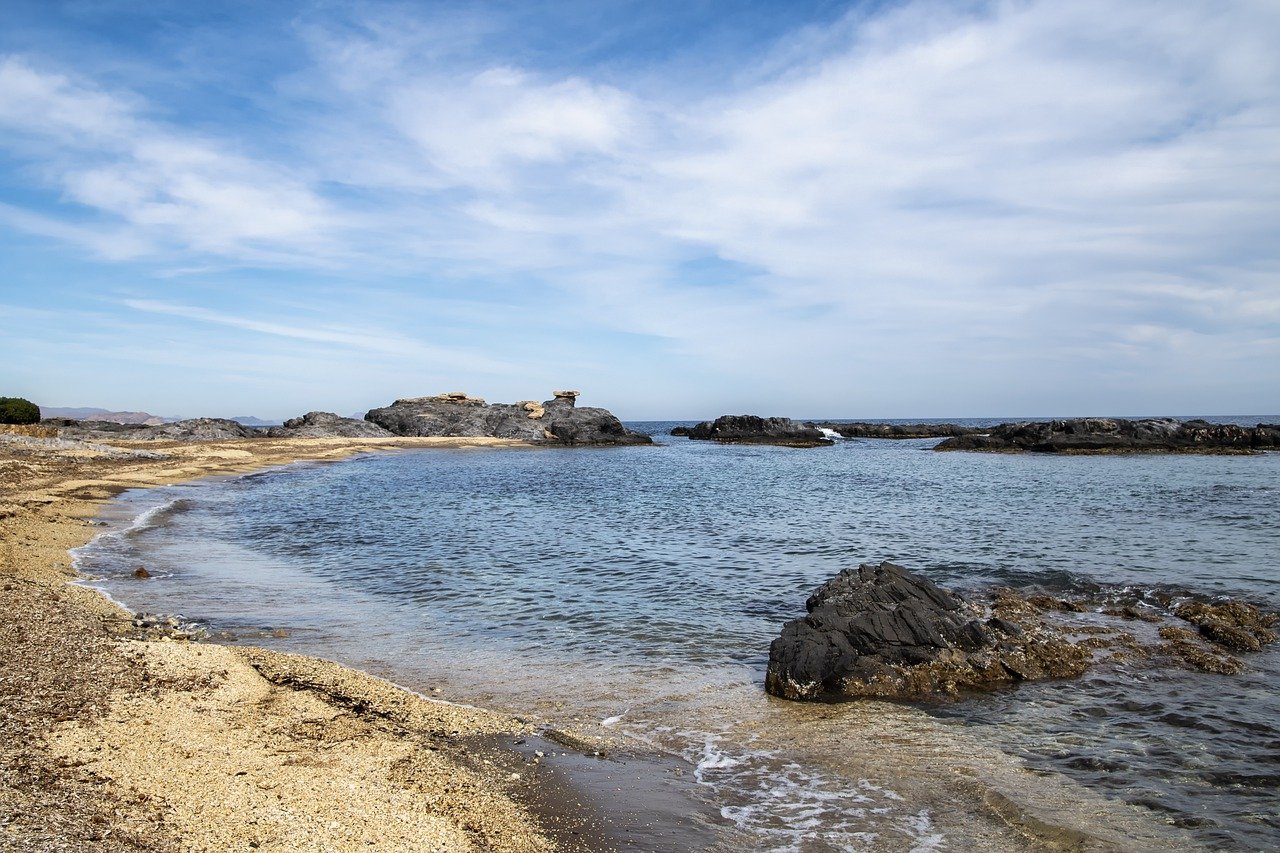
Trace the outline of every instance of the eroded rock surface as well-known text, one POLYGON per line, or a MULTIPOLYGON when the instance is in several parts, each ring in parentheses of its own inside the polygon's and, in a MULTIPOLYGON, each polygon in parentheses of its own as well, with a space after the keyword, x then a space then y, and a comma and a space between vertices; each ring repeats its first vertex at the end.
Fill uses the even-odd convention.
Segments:
POLYGON ((628 445, 653 443, 649 436, 627 430, 616 417, 603 408, 576 407, 577 392, 557 391, 551 400, 540 403, 527 401, 511 404, 489 404, 461 393, 397 400, 391 406, 370 410, 364 418, 397 436, 443 436, 508 438, 539 444, 584 445, 628 445))
POLYGON ((986 429, 949 424, 893 424, 858 422, 815 422, 810 425, 820 429, 830 429, 845 438, 870 438, 903 439, 964 436, 985 433, 986 429))
POLYGON ((911 700, 950 697, 968 691, 1039 679, 1075 677, 1094 664, 1164 666, 1227 675, 1238 674, 1247 667, 1240 654, 1254 652, 1277 640, 1279 617, 1247 602, 1226 599, 1202 600, 1185 591, 1174 593, 1158 589, 1135 594, 1131 587, 1097 585, 1083 597, 1065 598, 1038 591, 1025 593, 997 586, 981 601, 969 600, 889 562, 846 569, 818 589, 806 602, 808 616, 787 623, 771 647, 765 687, 772 694, 793 699, 872 697, 911 700))
POLYGON ((771 647, 765 687, 770 693, 790 699, 816 699, 824 696, 922 699, 1026 680, 1080 675, 1088 665, 1089 652, 1037 621, 1019 621, 991 614, 902 567, 887 562, 846 569, 818 589, 806 602, 808 616, 787 623, 771 647))
POLYGON ((702 422, 691 428, 686 433, 691 440, 712 440, 723 443, 766 444, 793 447, 813 447, 831 445, 831 440, 815 427, 781 417, 762 417, 754 415, 724 415, 712 421, 702 422))
POLYGON ((208 441, 260 437, 263 432, 228 419, 216 418, 196 418, 156 425, 136 424, 124 424, 107 421, 84 421, 62 418, 46 419, 40 423, 56 429, 59 437, 73 439, 101 439, 139 441, 146 440, 175 441, 208 441))
POLYGON ((1132 420, 1101 418, 1078 419, 1004 424, 992 428, 984 434, 960 436, 943 441, 934 449, 1016 452, 1103 453, 1164 452, 1220 453, 1247 453, 1280 448, 1280 425, 1260 424, 1254 427, 1211 423, 1201 420, 1150 419, 1132 420))
POLYGON ((287 420, 279 427, 272 427, 265 430, 266 435, 273 438, 351 437, 388 437, 392 435, 389 431, 369 421, 345 417, 329 412, 311 411, 300 417, 287 420))

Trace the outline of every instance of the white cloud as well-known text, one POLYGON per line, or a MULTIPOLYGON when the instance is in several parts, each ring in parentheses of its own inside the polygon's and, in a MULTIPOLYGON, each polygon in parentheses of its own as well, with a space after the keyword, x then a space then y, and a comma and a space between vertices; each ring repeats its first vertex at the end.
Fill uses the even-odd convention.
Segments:
MULTIPOLYGON (((265 260, 281 250, 323 252, 326 238, 342 224, 330 205, 287 167, 257 161, 231 151, 228 146, 178 131, 143 117, 135 99, 108 93, 64 75, 37 70, 26 60, 11 56, 0 59, 0 125, 8 129, 9 143, 34 159, 42 160, 48 179, 63 191, 66 200, 109 216, 105 224, 81 224, 67 236, 109 257, 131 254, 105 246, 122 223, 129 228, 125 243, 135 251, 145 244, 159 251, 172 250, 231 254, 251 260, 265 260)), ((35 216, 9 218, 14 225, 28 224, 38 233, 48 233, 35 216)))
MULTIPOLYGON (((525 68, 491 41, 504 36, 498 24, 458 13, 443 21, 388 17, 326 29, 322 14, 301 30, 315 64, 279 83, 282 138, 256 147, 252 131, 231 127, 215 139, 154 117, 142 100, 11 58, 0 64, 0 124, 72 205, 99 211, 101 220, 59 223, 56 212, 0 208, 0 217, 19 228, 78 242, 122 258, 162 252, 198 268, 212 255, 233 264, 328 265, 358 274, 415 273, 422 291, 476 288, 504 292, 534 325, 561 323, 589 334, 633 333, 750 395, 753 387, 784 388, 798 400, 836 393, 865 394, 872 376, 883 409, 909 393, 962 401, 974 375, 999 364, 1010 393, 1051 385, 1089 395, 1092 373, 1119 357, 1132 377, 1154 368, 1176 378, 1192 364, 1228 372, 1274 349, 1280 301, 1280 7, 1268 2, 1001 2, 955 5, 919 0, 784 37, 772 53, 727 70, 720 89, 691 91, 678 78, 640 94, 590 68, 525 68), (692 284, 682 263, 707 260, 709 281, 692 284)), ((144 309, 274 336, 359 349, 364 330, 252 319, 154 300, 144 309)))

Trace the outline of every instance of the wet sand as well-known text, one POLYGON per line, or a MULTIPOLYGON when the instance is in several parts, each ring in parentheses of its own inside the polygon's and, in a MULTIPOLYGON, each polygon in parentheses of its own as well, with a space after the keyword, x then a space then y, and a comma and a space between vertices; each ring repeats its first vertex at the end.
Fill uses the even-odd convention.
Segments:
POLYGON ((475 759, 477 745, 528 734, 528 725, 513 717, 426 699, 365 674, 321 660, 254 649, 187 642, 134 627, 127 614, 96 592, 76 585, 68 551, 95 535, 94 517, 102 502, 125 490, 251 470, 301 460, 336 460, 361 452, 403 448, 519 445, 496 439, 306 439, 92 445, 50 439, 34 428, 8 430, 0 439, 0 738, 0 847, 9 850, 466 850, 525 851, 555 849, 555 834, 572 833, 576 817, 559 808, 566 827, 548 827, 521 804, 522 792, 540 783, 534 758, 518 755, 504 763, 475 759))

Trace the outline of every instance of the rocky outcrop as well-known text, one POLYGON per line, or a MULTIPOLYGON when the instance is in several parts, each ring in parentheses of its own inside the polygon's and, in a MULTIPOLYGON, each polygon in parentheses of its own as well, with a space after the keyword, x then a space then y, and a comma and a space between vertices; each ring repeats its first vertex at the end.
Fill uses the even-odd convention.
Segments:
POLYGON ((998 587, 983 601, 968 600, 888 562, 844 570, 818 589, 806 602, 808 616, 787 623, 771 646, 765 689, 788 699, 856 698, 863 697, 914 700, 954 697, 962 692, 1033 680, 1078 676, 1091 665, 1167 666, 1225 675, 1239 674, 1247 667, 1240 654, 1255 652, 1276 641, 1280 617, 1241 600, 1205 600, 1185 591, 1137 590, 1129 585, 1090 584, 1092 591, 1074 599, 998 587))
POLYGON ((653 443, 649 436, 627 430, 613 414, 604 409, 576 406, 577 391, 557 391, 551 400, 540 403, 525 401, 513 404, 489 404, 461 393, 398 400, 386 407, 370 410, 364 419, 396 435, 411 436, 498 437, 552 445, 628 445, 653 443))
POLYGON ((157 425, 123 424, 106 421, 79 421, 68 419, 50 419, 41 423, 56 428, 59 437, 73 439, 97 439, 139 441, 211 441, 261 437, 262 432, 227 419, 215 418, 196 418, 157 425))
POLYGON ((1170 419, 1129 420, 1101 418, 1078 419, 1004 424, 991 428, 986 434, 961 436, 941 442, 935 449, 1008 452, 1077 453, 1187 452, 1192 453, 1246 453, 1280 448, 1280 425, 1260 424, 1254 427, 1208 423, 1202 420, 1181 421, 1170 419))
POLYGON ((982 434, 986 429, 949 424, 892 424, 857 422, 816 422, 808 424, 819 429, 829 429, 846 438, 914 439, 919 438, 950 437, 982 434))
POLYGON ((378 425, 361 419, 344 417, 329 412, 311 411, 300 417, 287 420, 279 427, 272 427, 265 430, 267 437, 277 438, 390 437, 391 433, 378 425))
POLYGON ((789 418, 748 415, 724 415, 714 420, 700 423, 688 430, 688 438, 696 440, 711 440, 723 443, 748 444, 763 444, 805 448, 831 445, 832 441, 815 427, 797 422, 789 418))
POLYGON ((886 562, 844 570, 817 590, 806 602, 808 616, 787 623, 771 646, 765 683, 768 693, 790 699, 869 697, 920 700, 1021 681, 1079 675, 1086 669, 1091 653, 1041 622, 1019 622, 991 613, 899 566, 886 562))

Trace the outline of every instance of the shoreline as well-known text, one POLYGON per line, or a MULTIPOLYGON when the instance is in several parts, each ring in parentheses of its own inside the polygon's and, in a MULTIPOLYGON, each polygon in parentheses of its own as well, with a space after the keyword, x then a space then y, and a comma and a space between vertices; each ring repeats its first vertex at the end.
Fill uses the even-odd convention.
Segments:
MULTIPOLYGON (((608 761, 591 757, 595 739, 566 753, 521 718, 432 701, 380 678, 324 660, 235 645, 176 642, 134 629, 102 592, 75 582, 69 551, 101 531, 94 524, 107 500, 128 489, 249 473, 296 462, 329 462, 372 451, 525 445, 467 440, 254 439, 153 447, 174 454, 167 459, 129 457, 140 445, 113 445, 119 455, 68 460, 65 448, 50 456, 46 478, 16 489, 6 473, 22 456, 0 453, 0 506, 8 568, 3 583, 32 583, 26 626, 32 659, 66 639, 65 658, 80 654, 87 637, 94 647, 89 676, 107 682, 64 711, 47 702, 21 735, 40 739, 20 750, 0 746, 4 769, 32 767, 29 779, 61 792, 54 803, 14 787, 12 771, 0 783, 0 840, 28 843, 38 829, 29 818, 61 820, 57 841, 82 840, 93 849, 290 849, 327 844, 332 850, 365 849, 371 831, 384 849, 677 849, 706 826, 683 823, 672 847, 651 843, 673 829, 672 810, 663 811, 664 771, 649 755, 611 753, 608 761), (404 806, 384 807, 407 789, 429 804, 413 842, 384 836, 404 806), (363 830, 350 829, 347 782, 354 777, 361 788, 375 788, 372 805, 359 807, 363 830), (49 529, 13 525, 28 514, 49 529), (25 562, 13 557, 32 547, 45 549, 25 562), (438 716, 405 715, 420 703, 438 716), (46 572, 44 580, 21 577, 24 569, 46 572), (280 835, 284 819, 295 820, 293 835, 280 835), (194 731, 204 738, 196 751, 186 745, 194 731), (444 709, 466 712, 461 721, 444 709)), ((1094 795, 1050 785, 1037 796, 1021 787, 1030 779, 1010 761, 987 766, 959 756, 951 742, 959 732, 928 732, 921 750, 921 726, 910 711, 867 706, 876 734, 862 741, 848 778, 893 775, 907 748, 932 769, 923 778, 899 779, 909 800, 960 808, 968 817, 947 820, 948 828, 1010 850, 1043 845, 1105 849, 1123 826, 1133 849, 1157 849, 1145 826, 1135 825, 1094 795), (1112 818, 1083 833, 1082 809, 1112 818), (934 792, 938 760, 956 777, 934 792)), ((826 709, 787 706, 784 713, 807 727, 830 725, 841 743, 852 735, 826 709)), ((0 652, 9 658, 14 643, 0 627, 0 652)), ((0 683, 0 701, 8 705, 8 684, 0 683)), ((778 746, 790 749, 789 736, 778 733, 778 746)))
POLYGON ((94 538, 94 520, 105 502, 129 489, 157 487, 214 476, 233 476, 302 461, 327 462, 385 450, 529 446, 516 440, 430 439, 262 439, 191 443, 122 442, 74 447, 15 442, 0 457, 0 550, 4 558, 1 646, 6 664, 0 688, 0 762, 0 839, 6 847, 135 850, 295 849, 300 845, 337 849, 433 849, 550 850, 590 829, 591 818, 568 788, 534 813, 528 792, 556 786, 533 758, 509 749, 505 765, 473 756, 532 734, 532 726, 517 717, 428 699, 375 676, 319 659, 241 646, 186 642, 134 628, 128 612, 81 580, 69 552, 94 538))

